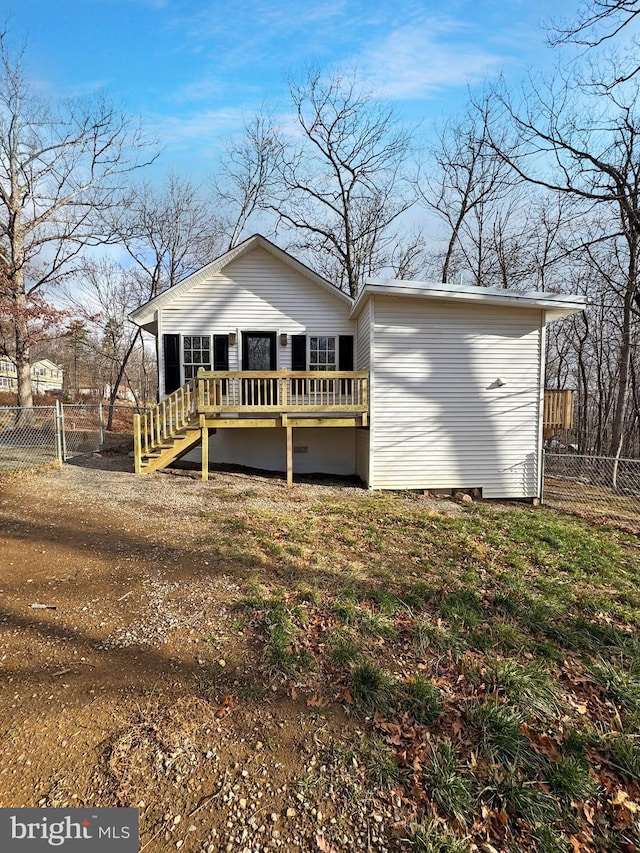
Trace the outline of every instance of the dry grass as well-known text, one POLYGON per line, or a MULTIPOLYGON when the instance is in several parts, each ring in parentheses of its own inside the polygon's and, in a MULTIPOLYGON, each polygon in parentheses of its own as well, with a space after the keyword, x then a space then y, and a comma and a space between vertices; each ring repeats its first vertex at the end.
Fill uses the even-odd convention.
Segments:
POLYGON ((545 503, 554 508, 602 523, 622 527, 640 534, 640 499, 616 493, 604 487, 548 475, 545 479, 545 503))

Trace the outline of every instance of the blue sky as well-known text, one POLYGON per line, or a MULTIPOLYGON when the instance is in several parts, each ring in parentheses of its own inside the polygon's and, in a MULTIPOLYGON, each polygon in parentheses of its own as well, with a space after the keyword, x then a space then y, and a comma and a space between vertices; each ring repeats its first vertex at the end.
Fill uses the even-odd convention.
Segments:
POLYGON ((287 77, 298 76, 310 62, 328 69, 356 67, 373 90, 395 102, 408 121, 420 121, 427 131, 434 120, 463 108, 468 86, 503 72, 514 83, 528 67, 544 70, 555 65, 554 51, 547 46, 541 24, 553 16, 574 17, 579 0, 451 0, 445 3, 428 0, 234 0, 211 2, 191 0, 3 0, 4 19, 11 33, 27 40, 29 74, 50 94, 83 94, 102 87, 131 113, 142 116, 165 149, 156 169, 163 172, 173 169, 200 179, 214 171, 222 140, 239 129, 243 120, 265 105, 286 116, 287 77))

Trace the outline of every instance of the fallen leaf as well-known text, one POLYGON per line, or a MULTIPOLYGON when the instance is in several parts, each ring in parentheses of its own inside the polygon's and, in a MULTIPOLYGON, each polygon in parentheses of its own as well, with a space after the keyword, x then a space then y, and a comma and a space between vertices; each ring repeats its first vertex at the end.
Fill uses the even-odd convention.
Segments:
POLYGON ((624 803, 629 797, 629 796, 626 792, 622 790, 618 790, 614 796, 611 801, 613 805, 620 805, 624 803))

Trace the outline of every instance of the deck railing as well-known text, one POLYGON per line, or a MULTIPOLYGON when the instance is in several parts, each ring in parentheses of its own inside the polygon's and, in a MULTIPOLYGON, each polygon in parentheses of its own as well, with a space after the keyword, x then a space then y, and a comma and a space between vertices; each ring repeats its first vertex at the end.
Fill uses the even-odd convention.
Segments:
POLYGON ((211 372, 199 371, 197 378, 198 386, 198 409, 200 413, 210 414, 329 413, 333 412, 364 413, 368 412, 368 371, 294 371, 282 370, 278 371, 227 371, 211 372))
POLYGON ((198 398, 197 379, 192 379, 162 400, 149 411, 141 415, 134 415, 134 449, 136 462, 143 455, 147 454, 175 436, 186 427, 192 425, 194 417, 198 414, 197 408, 198 398))
POLYGON ((574 390, 563 390, 545 389, 544 395, 543 427, 546 434, 551 433, 556 430, 571 429, 573 425, 573 412, 574 390))

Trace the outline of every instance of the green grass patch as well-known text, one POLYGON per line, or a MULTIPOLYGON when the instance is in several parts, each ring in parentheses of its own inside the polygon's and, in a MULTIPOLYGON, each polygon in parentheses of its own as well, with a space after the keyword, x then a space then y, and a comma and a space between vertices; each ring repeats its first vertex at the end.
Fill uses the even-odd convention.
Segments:
POLYGON ((469 843, 461 839, 447 826, 434 821, 424 824, 415 823, 411 825, 410 832, 412 848, 418 853, 469 853, 469 843))
POLYGON ((432 751, 430 762, 424 771, 424 780, 440 813, 454 819, 462 826, 466 826, 472 814, 473 798, 471 782, 468 778, 452 744, 444 741, 438 744, 432 751))
POLYGON ((434 683, 419 675, 402 684, 403 697, 401 701, 401 707, 419 724, 429 725, 439 718, 443 712, 443 700, 441 691, 434 683))
POLYGON ((544 666, 539 662, 531 662, 523 665, 514 660, 496 660, 489 663, 489 682, 496 692, 503 695, 508 703, 517 708, 525 715, 536 715, 545 719, 557 716, 562 706, 562 696, 559 687, 550 677, 544 666))
POLYGON ((395 690, 395 684, 393 678, 383 668, 367 659, 356 665, 351 676, 351 687, 354 699, 357 705, 366 712, 371 713, 377 711, 381 713, 387 713, 392 710, 395 690))
POLYGON ((246 594, 240 605, 246 643, 256 643, 256 658, 280 683, 325 699, 324 720, 336 702, 357 734, 345 748, 342 763, 354 793, 364 784, 368 801, 396 787, 407 805, 406 842, 415 850, 458 851, 486 841, 505 851, 564 851, 571 835, 596 836, 594 850, 618 850, 621 838, 640 849, 635 828, 617 826, 607 791, 622 789, 635 799, 640 778, 640 552, 637 538, 541 508, 479 504, 453 517, 426 514, 421 496, 345 492, 317 500, 279 501, 277 510, 250 506, 250 495, 226 506, 223 518, 207 512, 202 527, 215 564, 244 579, 246 594), (575 803, 590 803, 598 826, 592 827, 575 803))

